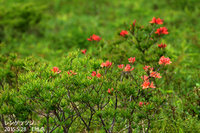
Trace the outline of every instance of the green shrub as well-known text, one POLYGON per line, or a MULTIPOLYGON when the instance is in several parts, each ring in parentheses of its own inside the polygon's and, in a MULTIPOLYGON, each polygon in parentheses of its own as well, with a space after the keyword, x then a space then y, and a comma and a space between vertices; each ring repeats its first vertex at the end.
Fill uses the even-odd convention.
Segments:
POLYGON ((1 87, 0 92, 0 111, 3 130, 9 130, 5 127, 17 127, 21 125, 10 125, 16 121, 35 121, 35 125, 23 123, 21 126, 26 127, 26 132, 33 131, 33 126, 38 127, 45 132, 82 132, 87 131, 96 132, 118 132, 122 131, 135 132, 179 132, 198 131, 199 127, 199 86, 198 84, 186 96, 170 86, 176 83, 170 80, 175 75, 170 64, 174 62, 173 55, 169 55, 165 48, 165 44, 159 45, 162 41, 161 38, 167 35, 168 33, 166 28, 160 28, 159 18, 155 23, 142 26, 136 23, 132 24, 130 29, 121 31, 115 41, 106 41, 96 35, 92 35, 88 40, 92 45, 93 51, 74 51, 57 58, 57 62, 56 66, 50 62, 30 57, 21 59, 14 54, 4 55, 0 55, 0 83, 1 87), (193 125, 188 127, 187 124, 193 125))

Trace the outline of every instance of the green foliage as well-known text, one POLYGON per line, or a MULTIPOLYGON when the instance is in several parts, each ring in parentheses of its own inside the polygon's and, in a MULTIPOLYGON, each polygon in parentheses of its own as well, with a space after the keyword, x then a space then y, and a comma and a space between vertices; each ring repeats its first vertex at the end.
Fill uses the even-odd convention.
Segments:
MULTIPOLYGON (((161 1, 157 0, 153 0, 148 2, 144 0, 133 1, 129 0, 125 1, 105 0, 98 1, 90 0, 86 2, 79 0, 73 0, 69 1, 61 0, 54 0, 50 1, 44 0, 37 1, 29 0, 2 0, 0 3, 0 116, 2 127, 0 125, 0 132, 5 126, 5 121, 36 121, 35 126, 44 127, 45 131, 62 132, 122 132, 126 131, 141 132, 196 132, 200 131, 200 100, 200 89, 199 38, 200 23, 199 18, 199 0, 165 0, 161 1), (141 76, 150 75, 150 71, 145 72, 142 68, 146 65, 154 67, 154 71, 159 71, 162 77, 161 79, 150 78, 150 81, 155 83, 156 88, 141 89, 144 81, 141 76), (161 26, 153 25, 147 23, 154 17, 164 19, 164 24, 169 30, 169 36, 158 36, 154 34, 156 29, 161 26), (133 71, 127 72, 118 68, 117 65, 122 64, 128 64, 128 57, 136 57, 136 62, 130 66, 135 68, 133 71), (170 58, 173 62, 170 66, 161 67, 157 64, 162 55, 170 58), (90 42, 86 40, 93 34, 97 34, 102 38, 100 42, 90 42), (113 63, 111 68, 101 68, 101 63, 108 60, 113 63), (119 35, 122 30, 128 30, 128 36, 124 37, 119 35), (167 47, 163 50, 156 46, 161 43, 166 43, 167 47), (101 78, 90 76, 93 71, 101 74, 101 78), (50 70, 57 66, 61 72, 57 73, 50 70), (130 28, 129 22, 133 22, 133 20, 137 20, 135 26, 130 28), (85 56, 78 49, 88 49, 85 56), (140 102, 144 103, 140 107, 140 102), (109 88, 111 93, 107 92, 109 88)), ((24 125, 30 132, 31 125, 24 125)))
POLYGON ((27 4, 23 5, 17 4, 8 8, 1 5, 0 16, 1 19, 0 24, 0 30, 1 28, 0 35, 0 41, 9 41, 11 37, 13 38, 21 37, 21 35, 25 32, 29 33, 28 34, 32 32, 32 33, 36 32, 35 33, 39 34, 40 31, 38 26, 42 18, 42 11, 41 13, 42 8, 36 8, 34 4, 27 4))

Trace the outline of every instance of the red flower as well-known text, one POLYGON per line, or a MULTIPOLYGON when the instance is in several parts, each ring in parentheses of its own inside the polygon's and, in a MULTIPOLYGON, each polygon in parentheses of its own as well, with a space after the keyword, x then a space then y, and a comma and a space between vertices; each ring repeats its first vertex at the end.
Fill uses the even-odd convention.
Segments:
POLYGON ((54 68, 50 70, 53 71, 55 73, 60 73, 62 71, 58 69, 60 68, 56 67, 52 67, 54 68))
POLYGON ((124 30, 123 29, 120 33, 120 36, 126 37, 124 36, 128 35, 128 31, 124 30))
POLYGON ((91 75, 94 77, 96 76, 96 72, 94 70, 91 75))
POLYGON ((166 57, 162 56, 159 61, 159 64, 162 65, 163 64, 164 65, 171 64, 172 63, 169 58, 164 58, 166 57))
POLYGON ((142 68, 146 71, 149 71, 147 70, 151 67, 150 66, 146 66, 142 68))
POLYGON ((135 61, 135 57, 131 57, 128 59, 129 63, 132 63, 132 65, 135 61))
POLYGON ((160 27, 160 29, 159 27, 155 33, 159 35, 162 34, 168 34, 168 29, 165 27, 160 27))
POLYGON ((139 102, 139 106, 142 107, 143 103, 144 102, 139 102))
POLYGON ((150 23, 161 24, 163 24, 163 20, 159 18, 155 19, 157 18, 153 17, 152 21, 148 22, 150 23))
POLYGON ((134 20, 133 24, 133 28, 134 26, 135 28, 136 20, 134 20))
POLYGON ((83 52, 81 53, 85 54, 87 50, 85 49, 80 51, 83 52))
POLYGON ((111 94, 111 88, 110 90, 109 87, 107 92, 110 94, 111 94))
POLYGON ((124 68, 124 64, 122 64, 118 65, 119 70, 120 69, 123 69, 124 68))
POLYGON ((156 18, 154 17, 153 16, 152 21, 148 22, 151 23, 156 23, 156 18))
POLYGON ((146 71, 146 72, 150 70, 151 71, 153 71, 153 66, 151 69, 150 66, 146 66, 142 68, 146 71))
POLYGON ((71 76, 72 75, 76 75, 78 73, 76 73, 71 70, 70 70, 66 73, 69 73, 67 74, 71 76))
POLYGON ((157 88, 155 87, 153 82, 152 81, 149 87, 152 88, 157 88))
POLYGON ((97 73, 96 77, 99 78, 101 77, 101 74, 99 73, 97 73))
POLYGON ((164 44, 160 43, 162 44, 158 44, 158 47, 160 48, 164 48, 168 45, 164 44))
POLYGON ((92 77, 87 76, 88 79, 92 79, 92 77))
POLYGON ((151 88, 157 88, 155 87, 153 82, 150 83, 149 80, 145 80, 142 85, 143 88, 141 89, 146 89, 150 87, 151 88))
POLYGON ((149 88, 150 82, 147 80, 143 82, 142 86, 143 88, 141 89, 145 89, 149 88))
POLYGON ((150 81, 148 80, 149 78, 150 77, 145 75, 140 77, 145 81, 150 81))
POLYGON ((110 94, 112 93, 110 92, 115 90, 112 88, 110 89, 109 87, 107 92, 110 94))
POLYGON ((151 72, 150 75, 150 77, 159 78, 163 78, 159 75, 161 74, 157 72, 151 72))
POLYGON ((124 69, 124 71, 129 72, 135 69, 133 68, 135 67, 131 68, 130 64, 127 64, 124 69))
POLYGON ((112 62, 109 62, 107 59, 107 61, 102 63, 101 65, 102 69, 104 67, 111 67, 112 66, 112 62))
POLYGON ((102 39, 100 37, 94 34, 91 36, 89 36, 91 37, 86 40, 90 41, 100 41, 102 39))

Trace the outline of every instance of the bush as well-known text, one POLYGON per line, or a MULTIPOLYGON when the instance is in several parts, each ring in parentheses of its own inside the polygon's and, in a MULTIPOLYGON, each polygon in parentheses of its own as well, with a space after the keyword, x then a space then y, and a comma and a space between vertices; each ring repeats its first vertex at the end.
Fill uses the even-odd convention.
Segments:
POLYGON ((129 133, 133 132, 140 132, 191 131, 194 126, 198 132, 199 126, 199 86, 195 88, 193 92, 185 96, 185 100, 181 100, 182 95, 177 95, 175 90, 165 87, 171 83, 169 75, 172 73, 171 64, 173 62, 172 55, 167 56, 166 45, 161 43, 161 38, 168 34, 167 28, 158 26, 164 22, 158 18, 153 18, 150 25, 145 26, 141 26, 134 22, 129 30, 123 30, 119 33, 119 37, 114 41, 106 41, 96 35, 92 35, 88 40, 93 44, 92 48, 94 51, 89 54, 84 50, 71 52, 62 57, 58 58, 59 63, 55 66, 46 61, 31 57, 24 59, 19 59, 15 54, 5 55, 1 55, 1 68, 0 83, 1 87, 0 94, 0 107, 1 120, 4 130, 8 130, 7 126, 12 128, 21 126, 17 124, 13 127, 12 123, 18 121, 27 121, 31 123, 21 125, 24 131, 33 131, 33 126, 31 122, 35 121, 36 126, 41 130, 48 132, 82 132, 86 131, 113 132, 128 131, 129 133), (190 127, 185 126, 185 122, 194 125, 190 127), (193 104, 186 104, 192 101, 193 104), (128 49, 123 47, 128 45, 128 49))

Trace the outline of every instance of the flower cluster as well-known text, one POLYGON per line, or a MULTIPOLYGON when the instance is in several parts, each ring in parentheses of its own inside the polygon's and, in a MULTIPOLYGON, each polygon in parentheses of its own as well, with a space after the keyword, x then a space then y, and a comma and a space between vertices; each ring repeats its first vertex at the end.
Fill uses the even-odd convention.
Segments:
POLYGON ((168 45, 164 44, 160 43, 162 44, 158 44, 158 47, 160 48, 164 48, 168 45))
POLYGON ((155 33, 156 34, 160 35, 163 34, 168 34, 168 29, 165 27, 160 27, 160 29, 159 27, 155 33))
POLYGON ((108 67, 108 68, 112 66, 112 62, 111 62, 107 60, 107 61, 102 63, 101 65, 102 69, 104 67, 108 67))
MULTIPOLYGON (((118 65, 119 70, 120 69, 123 69, 123 71, 128 72, 132 71, 133 69, 134 71, 134 67, 132 67, 132 69, 130 64, 126 64, 126 66, 123 64, 122 64, 118 65), (124 66, 125 66, 125 67, 124 68, 124 66)), ((128 59, 129 63, 132 63, 132 65, 135 61, 135 57, 131 57, 128 59)))
POLYGON ((95 71, 93 71, 91 75, 93 77, 97 76, 95 77, 99 78, 101 77, 101 74, 95 71))
POLYGON ((149 66, 144 66, 143 68, 146 72, 151 71, 153 71, 153 66, 152 68, 149 66))
POLYGON ((128 31, 124 30, 123 29, 120 33, 120 36, 125 37, 127 34, 128 36, 128 31))
POLYGON ((170 64, 172 63, 169 58, 167 58, 163 56, 162 56, 159 61, 160 66, 161 65, 165 65, 170 64))
POLYGON ((162 76, 160 76, 160 73, 153 71, 150 73, 150 77, 158 78, 162 78, 162 76))
POLYGON ((124 69, 123 71, 128 72, 132 71, 133 69, 134 71, 134 67, 132 67, 132 69, 130 64, 127 64, 124 69))
POLYGON ((86 40, 90 41, 100 41, 102 39, 100 37, 94 34, 91 36, 89 36, 91 37, 86 40))
POLYGON ((53 71, 55 73, 60 73, 62 71, 58 69, 60 68, 56 67, 52 67, 54 68, 50 70, 53 71))
POLYGON ((135 61, 135 57, 131 57, 128 59, 129 63, 134 64, 135 61))
POLYGON ((70 70, 67 72, 69 76, 73 75, 77 75, 77 73, 76 73, 72 70, 70 70))
POLYGON ((123 69, 124 68, 124 64, 122 64, 118 65, 119 70, 120 69, 123 69))
POLYGON ((153 80, 150 84, 150 82, 147 78, 147 80, 145 80, 141 86, 142 86, 142 89, 152 88, 156 88, 154 85, 153 80))
POLYGON ((152 21, 148 22, 154 24, 160 24, 158 25, 163 24, 163 20, 159 18, 155 19, 157 18, 153 17, 152 21))
POLYGON ((153 78, 159 78, 157 79, 163 78, 159 75, 161 74, 155 71, 152 70, 154 70, 153 67, 147 66, 146 66, 142 68, 146 71, 145 72, 150 76, 143 75, 145 76, 140 77, 142 78, 144 82, 143 81, 142 88, 144 89, 151 88, 155 88, 153 81, 149 82, 151 81, 148 79, 153 78))
POLYGON ((144 81, 142 85, 141 85, 143 89, 152 88, 156 88, 154 85, 153 81, 150 82, 150 78, 161 78, 160 73, 159 73, 155 71, 152 70, 154 70, 153 67, 147 66, 143 67, 143 68, 145 71, 149 76, 144 75, 144 76, 141 77, 143 80, 144 81))

